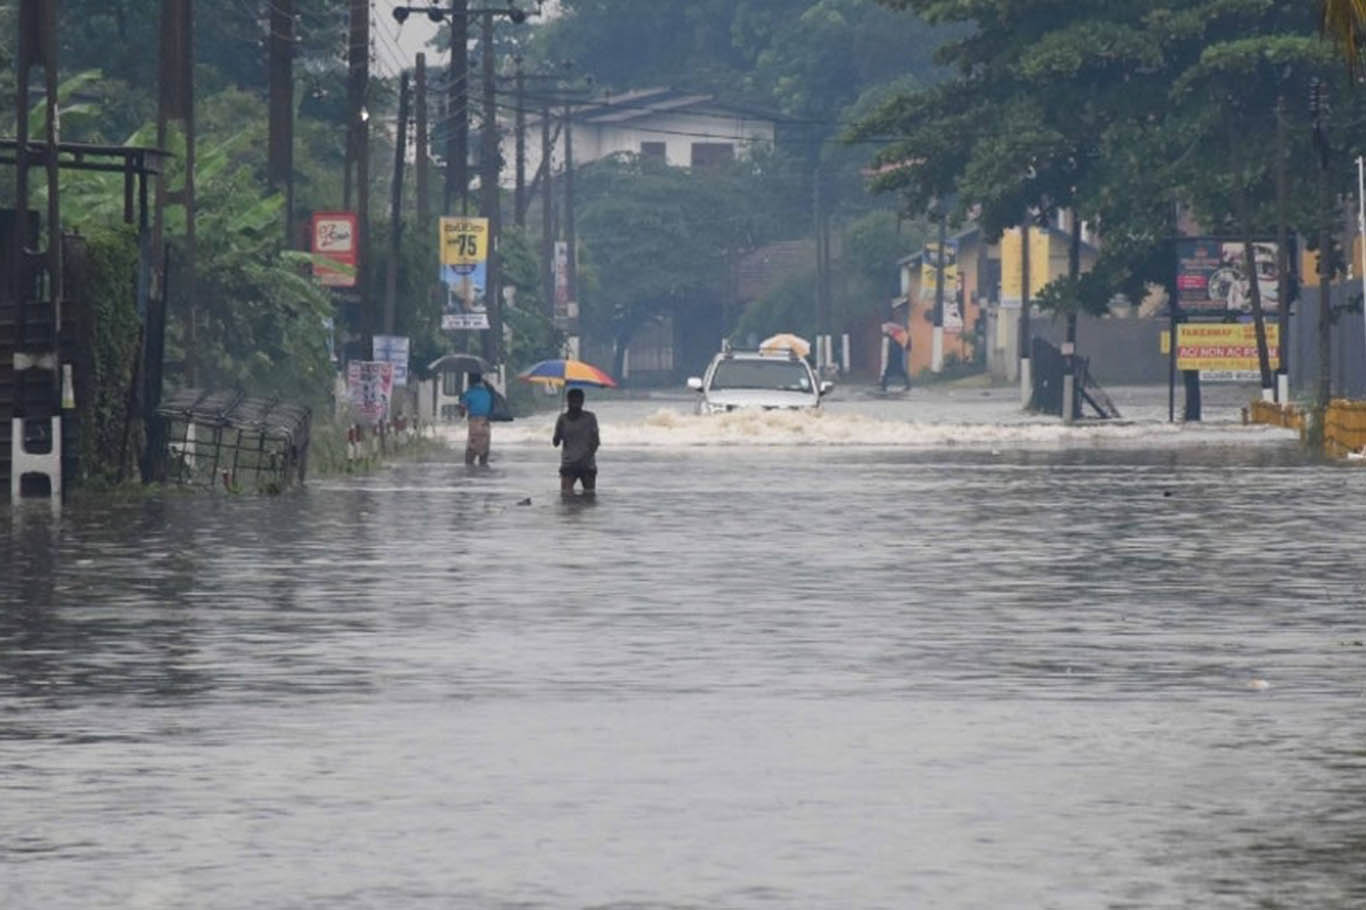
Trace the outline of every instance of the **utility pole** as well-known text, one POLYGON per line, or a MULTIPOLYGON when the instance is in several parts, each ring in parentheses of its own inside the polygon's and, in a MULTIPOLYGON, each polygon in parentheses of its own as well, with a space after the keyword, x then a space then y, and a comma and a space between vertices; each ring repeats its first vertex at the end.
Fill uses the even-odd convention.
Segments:
MULTIPOLYGON (((183 186, 178 191, 167 188, 165 176, 158 176, 155 237, 163 238, 165 206, 175 204, 183 205, 186 213, 185 248, 181 257, 183 274, 178 276, 185 303, 185 379, 191 387, 198 383, 197 316, 195 301, 195 132, 194 107, 193 0, 163 0, 161 18, 157 148, 166 148, 171 124, 179 124, 185 143, 185 173, 183 186)), ((170 280, 163 275, 159 324, 152 327, 157 333, 164 332, 167 304, 165 289, 170 280)), ((160 381, 160 351, 150 352, 159 360, 148 368, 149 379, 160 381)), ((144 399, 146 407, 153 410, 160 400, 159 384, 150 398, 144 399)), ((157 250, 157 260, 162 260, 161 250, 157 250)), ((149 451, 153 443, 149 438, 149 451)))
POLYGON ((1313 122, 1313 140, 1319 159, 1317 190, 1319 210, 1318 215, 1318 266, 1320 299, 1318 333, 1319 379, 1315 408, 1315 431, 1321 440, 1328 405, 1331 398, 1331 330, 1333 316, 1331 302, 1331 284, 1333 271, 1331 251, 1332 237, 1332 207, 1328 185, 1329 150, 1322 122, 1322 109, 1324 105, 1322 82, 1315 77, 1311 87, 1310 110, 1313 122))
POLYGON ((446 177, 444 214, 467 214, 468 204, 468 24, 467 20, 468 0, 451 0, 451 58, 449 71, 446 164, 446 177), (457 199, 459 203, 458 212, 454 207, 457 199))
POLYGON ((938 217, 938 236, 936 256, 936 283, 933 316, 933 325, 931 363, 931 371, 937 374, 943 371, 943 330, 945 267, 946 226, 947 214, 941 201, 936 205, 938 217))
POLYGON ((1278 96, 1275 112, 1276 120, 1275 144, 1276 168, 1277 239, 1279 350, 1279 363, 1277 379, 1277 401, 1284 405, 1289 401, 1289 375, 1290 289, 1289 275, 1290 269, 1288 214, 1289 201, 1286 108, 1286 100, 1283 90, 1278 96))
POLYGON ((409 73, 405 70, 401 76, 391 200, 390 223, 390 250, 386 270, 386 292, 383 321, 383 334, 390 335, 394 334, 397 299, 398 272, 401 257, 403 180, 406 151, 406 139, 409 109, 409 73))
POLYGON ((15 505, 24 494, 22 455, 36 436, 48 440, 48 496, 56 502, 62 498, 62 387, 61 340, 63 284, 59 195, 59 142, 57 0, 22 0, 18 5, 18 48, 16 90, 15 203, 9 267, 13 310, 12 343, 0 346, 14 372, 12 394, 0 433, 8 448, 10 496, 15 505), (47 193, 47 236, 39 267, 37 250, 42 243, 29 216, 29 164, 43 166, 47 193), (40 153, 34 154, 30 145, 28 117, 31 100, 28 92, 34 66, 42 68, 43 121, 40 153))
POLYGON ((267 42, 268 49, 269 109, 268 174, 271 187, 284 193, 284 224, 286 248, 292 248, 298 243, 294 235, 293 162, 293 82, 294 0, 267 0, 269 31, 267 42))
POLYGON ((425 54, 419 52, 416 56, 415 85, 415 118, 416 122, 415 151, 415 168, 417 219, 417 229, 421 238, 429 237, 431 225, 429 152, 426 66, 425 54))
POLYGON ((829 321, 829 303, 827 295, 828 286, 826 278, 827 258, 825 247, 827 237, 825 228, 826 216, 824 205, 821 167, 818 159, 812 177, 813 211, 813 235, 815 244, 816 274, 815 298, 817 318, 816 361, 817 371, 824 375, 824 369, 830 358, 830 354, 826 347, 830 330, 829 321))
POLYGON ((831 214, 828 206, 823 206, 820 228, 821 278, 822 330, 824 335, 825 365, 829 372, 835 367, 836 361, 834 350, 832 276, 831 227, 831 214))
POLYGON ((575 218, 572 102, 566 98, 564 107, 565 181, 564 221, 567 249, 567 279, 569 307, 570 349, 574 356, 578 357, 577 314, 577 258, 575 218))
POLYGON ((481 29, 484 120, 482 133, 481 176, 484 212, 489 224, 489 235, 486 288, 486 306, 489 318, 489 329, 486 336, 485 357, 495 365, 502 364, 502 330, 500 257, 501 217, 499 175, 500 169, 499 132, 497 118, 495 78, 494 13, 489 10, 482 14, 481 29))
POLYGON ((368 280, 369 198, 369 114, 367 108, 369 65, 369 0, 350 0, 348 72, 348 126, 347 165, 344 186, 344 207, 350 209, 354 186, 358 229, 356 240, 357 258, 355 287, 359 298, 359 311, 354 329, 359 329, 364 336, 370 335, 376 322, 369 308, 368 280))
POLYGON ((555 293, 553 264, 554 254, 554 207, 551 128, 551 106, 549 100, 545 100, 542 107, 541 138, 542 222, 542 279, 544 291, 544 303, 549 317, 553 320, 555 313, 555 293))
POLYGON ((518 227, 525 227, 526 201, 526 109, 525 78, 522 55, 518 54, 515 58, 515 184, 514 211, 515 222, 518 227))
POLYGON ((1031 295, 1031 274, 1030 270, 1031 258, 1031 228, 1028 217, 1020 224, 1021 242, 1021 282, 1022 286, 1018 341, 1019 347, 1019 373, 1021 388, 1021 406, 1027 408, 1033 399, 1032 372, 1031 295))
MULTIPOLYGON (((1075 300, 1067 315, 1065 340, 1062 347, 1063 369, 1063 412, 1062 416, 1064 424, 1074 423, 1077 397, 1076 354, 1077 326, 1077 307, 1081 301, 1075 300)), ((1068 271, 1074 293, 1077 288, 1080 274, 1080 259, 1081 225, 1076 209, 1070 210, 1071 220, 1071 230, 1069 246, 1069 264, 1068 271)))

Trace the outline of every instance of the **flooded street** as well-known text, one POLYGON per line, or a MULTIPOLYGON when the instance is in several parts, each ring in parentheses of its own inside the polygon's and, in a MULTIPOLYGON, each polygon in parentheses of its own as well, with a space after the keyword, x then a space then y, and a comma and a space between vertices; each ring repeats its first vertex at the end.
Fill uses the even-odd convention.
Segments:
POLYGON ((452 455, 360 477, 324 478, 281 498, 172 496, 0 514, 0 904, 6 908, 825 908, 1349 907, 1366 905, 1366 575, 1360 567, 1366 472, 1307 462, 1290 434, 1237 425, 1238 393, 1208 402, 1204 427, 1166 426, 1166 389, 1116 393, 1128 423, 1070 429, 1020 413, 1015 390, 916 390, 905 400, 842 391, 822 415, 689 416, 686 398, 588 403, 603 423, 598 502, 561 503, 548 414, 494 430, 494 467, 469 473, 452 455))

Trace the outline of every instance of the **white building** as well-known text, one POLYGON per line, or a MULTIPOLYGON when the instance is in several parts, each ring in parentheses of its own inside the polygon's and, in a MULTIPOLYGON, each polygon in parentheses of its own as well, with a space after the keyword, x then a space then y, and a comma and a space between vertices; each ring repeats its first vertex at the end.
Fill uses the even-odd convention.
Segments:
MULTIPOLYGON (((760 145, 772 146, 775 139, 775 122, 772 116, 717 100, 711 95, 676 91, 668 89, 644 89, 571 104, 573 152, 575 167, 622 152, 660 159, 675 167, 710 167, 744 157, 760 145)), ((542 141, 541 115, 533 111, 527 115, 526 174, 529 183, 540 169, 542 141)), ((562 133, 565 105, 559 105, 551 111, 552 165, 557 172, 563 168, 565 143, 562 133)), ((515 183, 515 138, 512 121, 502 123, 503 182, 510 187, 515 183)), ((527 107, 536 106, 534 92, 527 107)))

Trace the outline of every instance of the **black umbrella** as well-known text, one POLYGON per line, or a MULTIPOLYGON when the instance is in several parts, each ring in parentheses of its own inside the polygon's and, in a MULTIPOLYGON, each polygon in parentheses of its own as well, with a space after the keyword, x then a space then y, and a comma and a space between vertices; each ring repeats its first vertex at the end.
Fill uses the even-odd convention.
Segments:
POLYGON ((429 373, 447 372, 458 372, 488 374, 494 373, 494 369, 484 358, 471 354, 447 354, 430 363, 427 368, 429 373))

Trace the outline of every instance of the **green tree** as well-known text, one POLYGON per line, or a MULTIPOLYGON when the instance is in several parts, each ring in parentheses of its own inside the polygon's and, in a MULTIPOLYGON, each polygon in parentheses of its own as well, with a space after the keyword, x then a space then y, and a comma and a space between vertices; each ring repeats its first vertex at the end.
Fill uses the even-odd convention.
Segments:
POLYGON ((1200 2, 1089 0, 1045 13, 1025 0, 986 5, 960 0, 887 0, 888 4, 916 11, 935 22, 972 26, 969 35, 945 46, 940 57, 956 74, 939 85, 895 95, 859 124, 852 136, 890 135, 896 137, 875 159, 884 168, 875 185, 906 194, 916 206, 956 190, 962 211, 972 205, 989 237, 1031 214, 1067 207, 1104 228, 1102 259, 1090 274, 1055 284, 1043 301, 1066 309, 1103 311, 1115 292, 1141 295, 1146 282, 1166 283, 1172 265, 1165 251, 1176 203, 1191 205, 1213 227, 1228 224, 1238 197, 1229 178, 1243 166, 1254 225, 1267 213, 1272 112, 1277 94, 1302 89, 1311 74, 1321 71, 1323 53, 1310 39, 1314 25, 1308 8, 1259 0, 1204 0, 1200 2), (1295 79, 1283 83, 1288 66, 1295 79))
POLYGON ((735 257, 767 240, 774 229, 756 195, 757 177, 743 162, 729 173, 696 172, 656 164, 628 155, 596 162, 582 170, 579 229, 597 289, 579 296, 586 328, 598 336, 614 340, 618 373, 626 346, 641 327, 665 313, 683 314, 691 307, 715 304, 725 299, 727 278, 735 257))

